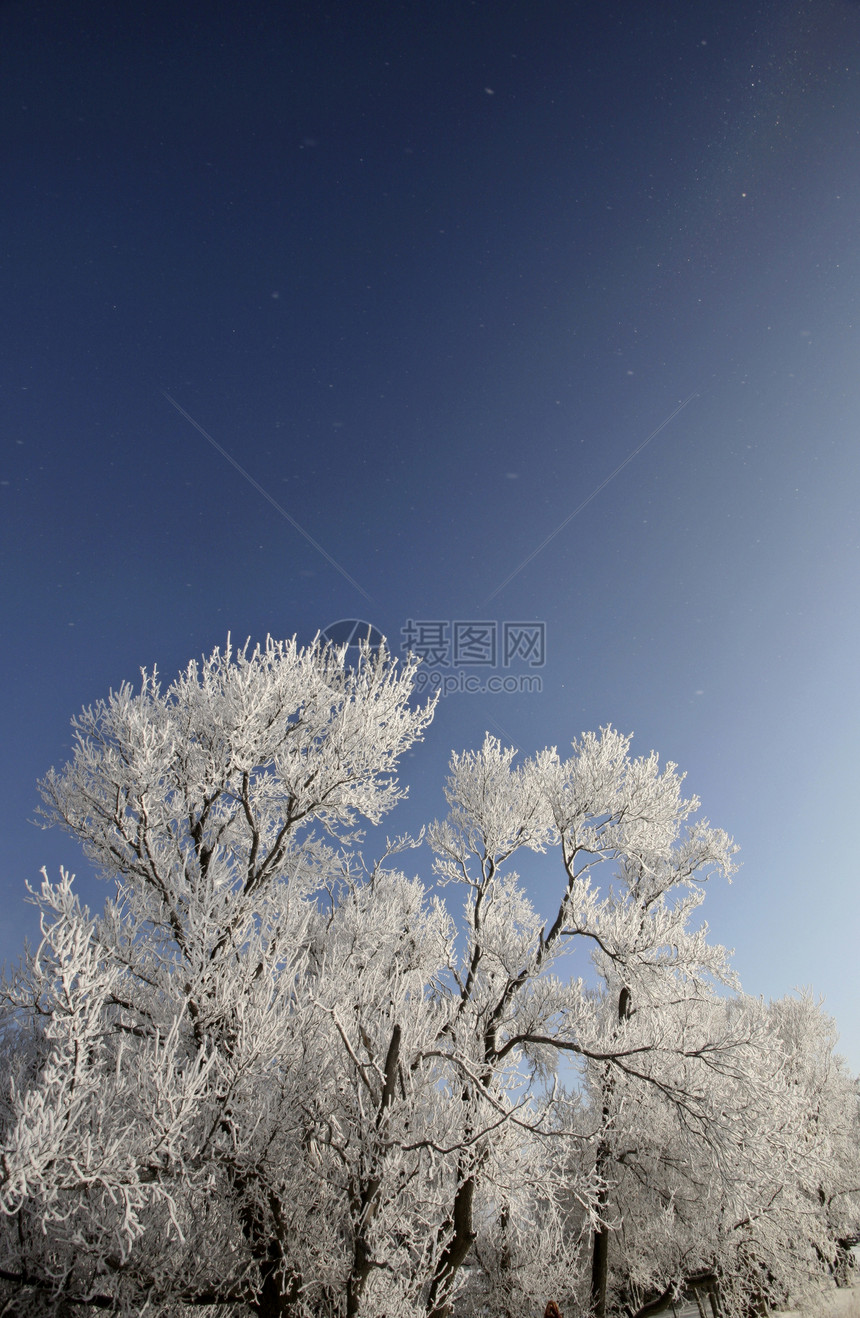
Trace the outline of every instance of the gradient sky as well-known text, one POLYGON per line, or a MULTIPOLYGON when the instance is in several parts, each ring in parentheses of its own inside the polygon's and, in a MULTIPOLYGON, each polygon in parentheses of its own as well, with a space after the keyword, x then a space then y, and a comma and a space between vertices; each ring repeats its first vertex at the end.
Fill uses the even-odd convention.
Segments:
MULTIPOLYGON (((733 885, 715 883, 703 908, 715 938, 733 948, 744 988, 769 998, 811 984, 837 1019, 847 1060, 860 1071, 858 920, 858 561, 860 557, 860 6, 850 0, 626 0, 447 0, 211 3, 0 2, 2 301, 2 741, 0 957, 13 957, 37 926, 23 884, 66 863, 93 904, 104 900, 71 838, 34 828, 37 777, 69 757, 71 715, 154 663, 166 677, 225 640, 313 634, 342 618, 372 622, 399 652, 407 623, 479 622, 545 624, 544 665, 455 666, 452 646, 436 675, 541 679, 542 691, 447 694, 426 739, 402 764, 412 797, 386 824, 396 833, 444 812, 442 789, 449 750, 478 747, 487 729, 527 753, 609 723, 683 768, 708 817, 740 842, 743 866, 733 885)), ((561 880, 558 856, 520 864, 540 908, 551 909, 561 880)), ((418 851, 407 862, 429 878, 430 855, 418 851)))

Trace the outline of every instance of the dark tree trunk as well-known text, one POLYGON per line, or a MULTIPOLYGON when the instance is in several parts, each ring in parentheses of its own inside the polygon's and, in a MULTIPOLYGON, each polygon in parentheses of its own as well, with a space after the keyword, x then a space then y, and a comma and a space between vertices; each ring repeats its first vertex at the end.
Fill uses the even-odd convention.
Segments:
POLYGON ((280 1279, 273 1267, 264 1264, 263 1273, 263 1283, 255 1299, 248 1307, 260 1318, 286 1318, 290 1310, 292 1301, 288 1295, 284 1293, 280 1279))
POLYGON ((276 1241, 267 1252, 267 1256, 259 1265, 262 1283, 254 1300, 249 1302, 248 1308, 260 1318, 288 1318, 298 1297, 300 1286, 299 1279, 294 1275, 285 1279, 283 1272, 281 1253, 276 1241))
MULTIPOLYGON (((608 1282, 609 1229, 605 1225, 609 1199, 606 1178, 611 1160, 611 1150, 607 1141, 600 1141, 596 1157, 596 1171, 602 1183, 598 1196, 597 1207, 602 1221, 593 1233, 590 1299, 591 1318, 605 1318, 608 1282)), ((603 1122, 606 1129, 610 1118, 613 1083, 611 1071, 607 1066, 603 1088, 603 1122)), ((617 1017, 619 1025, 631 1015, 631 994, 626 985, 621 987, 617 1008, 617 1017)))
POLYGON ((247 1205, 241 1215, 243 1232, 259 1269, 260 1285, 255 1298, 248 1302, 249 1309, 260 1318, 287 1318, 298 1298, 302 1279, 286 1266, 283 1247, 284 1226, 279 1202, 274 1194, 269 1194, 269 1217, 259 1207, 247 1205))
MULTIPOLYGON (((595 1227, 593 1243, 591 1241, 591 1318, 606 1318, 606 1291, 610 1269, 610 1235, 606 1226, 595 1227)), ((607 1205, 607 1195, 604 1189, 598 1199, 598 1205, 601 1214, 605 1213, 607 1205)))
POLYGON ((453 1233, 437 1264, 429 1289, 427 1309, 429 1318, 449 1318, 450 1308, 449 1296, 457 1273, 464 1262, 475 1239, 475 1234, 472 1227, 472 1213, 475 1185, 475 1177, 469 1174, 460 1185, 455 1195, 452 1218, 453 1233))
MULTIPOLYGON (((356 1197, 355 1210, 355 1231, 352 1268, 347 1287, 346 1318, 356 1318, 360 1305, 361 1297, 374 1266, 370 1241, 370 1230, 378 1208, 383 1179, 380 1173, 366 1177, 356 1197)), ((377 1131, 381 1129, 388 1109, 394 1099, 399 1063, 402 1030, 400 1024, 395 1024, 386 1057, 383 1088, 376 1120, 377 1131)))

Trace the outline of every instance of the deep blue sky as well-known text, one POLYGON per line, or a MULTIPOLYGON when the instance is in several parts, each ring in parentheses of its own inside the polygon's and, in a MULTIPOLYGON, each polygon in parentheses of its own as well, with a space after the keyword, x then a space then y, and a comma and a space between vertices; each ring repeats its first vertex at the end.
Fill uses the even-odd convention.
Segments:
MULTIPOLYGON (((91 901, 102 901, 72 840, 33 828, 37 777, 68 757, 70 715, 153 663, 167 676, 227 638, 312 635, 340 618, 367 619, 399 646, 406 622, 545 622, 546 662, 539 671, 518 658, 496 676, 540 675, 542 692, 447 695, 425 742, 403 763, 412 801, 388 822, 394 832, 440 813, 448 751, 479 745, 487 728, 528 752, 610 722, 684 768, 708 815, 741 843, 743 867, 734 885, 715 885, 705 906, 714 936, 731 947, 746 990, 772 997, 811 983, 836 1017, 851 1066, 860 1070, 857 805, 860 338, 860 6, 847 0, 735 0, 731 3, 545 0, 168 4, 6 0, 0 6, 0 188, 2 192, 2 683, 1 956, 13 957, 36 924, 20 896, 43 864, 75 868, 91 901), (565 526, 564 522, 685 399, 688 404, 565 526), (164 390, 259 484, 248 480, 165 399, 164 390), (558 526, 563 528, 490 600, 492 593, 558 526), (325 558, 270 499, 325 550, 325 558)), ((559 874, 557 859, 531 871, 534 899, 549 909, 559 874)), ((488 668, 454 668, 445 669, 486 681, 488 668)), ((429 855, 409 858, 428 877, 429 855)))

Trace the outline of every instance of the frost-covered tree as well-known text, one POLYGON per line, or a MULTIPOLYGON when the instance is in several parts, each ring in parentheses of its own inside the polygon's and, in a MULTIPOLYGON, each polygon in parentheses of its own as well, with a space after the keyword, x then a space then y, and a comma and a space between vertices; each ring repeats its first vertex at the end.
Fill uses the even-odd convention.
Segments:
POLYGON ((715 1239, 719 1244, 718 1266, 724 1278, 722 1292, 735 1297, 737 1313, 753 1312, 766 1306, 792 1307, 819 1294, 821 1287, 846 1281, 847 1247, 860 1233, 860 1098, 856 1084, 835 1052, 836 1025, 807 992, 761 1006, 767 1035, 748 1089, 756 1095, 757 1120, 749 1121, 732 1195, 725 1195, 715 1239))
POLYGON ((845 1284, 851 1264, 848 1249, 860 1234, 860 1086, 836 1051, 838 1036, 835 1020, 824 1011, 808 990, 770 1003, 768 1013, 771 1025, 777 1037, 783 1083, 792 1095, 798 1113, 797 1128, 807 1154, 803 1160, 803 1194, 816 1202, 819 1228, 810 1237, 818 1259, 840 1285, 845 1284))
POLYGON ((733 1067, 714 1074, 710 1094, 711 1118, 703 1129, 688 1126, 654 1089, 642 1102, 618 1105, 614 1124, 610 1182, 617 1224, 609 1259, 610 1293, 616 1311, 643 1318, 673 1295, 693 1288, 716 1303, 723 1318, 748 1318, 771 1307, 813 1302, 844 1262, 846 1245, 858 1232, 858 1097, 856 1085, 834 1054, 834 1027, 807 994, 768 1005, 741 996, 717 1004, 737 1038, 733 1067))
POLYGON ((269 642, 263 650, 216 653, 162 691, 156 675, 144 675, 139 693, 126 686, 77 718, 73 761, 42 784, 47 816, 73 832, 103 875, 117 878, 117 894, 98 919, 79 906, 67 876, 37 893, 44 939, 7 987, 3 1040, 10 1064, 3 1100, 3 1276, 39 1314, 74 1303, 140 1309, 235 1302, 268 1316, 340 1291, 358 1297, 362 1279, 361 1240, 390 1190, 380 1167, 389 1152, 394 1057, 401 1077, 426 1036, 426 988, 445 952, 446 925, 439 910, 423 910, 421 890, 395 875, 377 874, 359 894, 344 851, 361 816, 375 823, 402 795, 393 771, 398 756, 423 733, 433 710, 409 706, 414 666, 399 670, 380 652, 351 672, 332 650, 269 642), (372 955, 362 956, 348 927, 360 905, 363 942, 373 933, 372 955), (349 1103, 356 1103, 370 1134, 356 1157, 357 1131, 349 1103))
MULTIPOLYGON (((572 1159, 578 1198, 587 1210, 582 1226, 592 1228, 591 1306, 596 1314, 605 1309, 607 1240, 615 1212, 608 1195, 610 1144, 617 1084, 623 1082, 637 1101, 654 1090, 686 1124, 705 1130, 710 1116, 709 1090, 712 1074, 731 1066, 738 1039, 719 1013, 690 1007, 713 1002, 715 986, 734 984, 724 950, 708 943, 705 928, 693 921, 703 897, 702 883, 712 872, 730 873, 734 844, 704 821, 689 823, 700 803, 682 797, 682 778, 672 763, 661 768, 655 755, 632 759, 629 739, 608 728, 576 742, 569 760, 548 750, 514 768, 513 753, 488 736, 481 751, 454 757, 448 786, 449 818, 429 829, 440 879, 466 889, 466 946, 453 975, 451 1040, 471 1061, 463 1092, 509 1090, 512 1067, 520 1094, 552 1077, 563 1055, 586 1067, 585 1078, 598 1077, 587 1128, 581 1126, 579 1144, 586 1146, 586 1161, 572 1159), (520 849, 543 850, 550 845, 560 848, 562 888, 551 920, 540 919, 507 861, 520 849), (578 968, 588 975, 559 973, 579 953, 578 968)), ((478 1142, 462 1154, 451 1215, 452 1238, 430 1288, 437 1306, 469 1251, 484 1173, 485 1147, 478 1142)))
MULTIPOLYGON (((696 816, 674 765, 631 756, 629 739, 610 729, 582 737, 567 760, 548 750, 520 764, 494 739, 451 760, 448 818, 429 827, 436 884, 461 892, 455 913, 398 865, 421 840, 398 839, 368 868, 359 855, 361 821, 376 824, 403 794, 395 775, 397 758, 424 733, 433 709, 411 701, 415 668, 368 649, 355 669, 334 649, 269 641, 264 648, 218 651, 163 690, 155 673, 81 713, 71 763, 42 782, 46 820, 66 827, 117 891, 97 917, 81 906, 68 874, 32 894, 41 911, 42 941, 5 983, 0 1020, 0 1295, 17 1315, 79 1315, 93 1308, 128 1314, 256 1314, 263 1318, 439 1318, 534 1308, 534 1294, 627 1306, 702 1269, 748 1271, 768 1248, 740 1216, 744 1204, 764 1220, 778 1157, 797 1154, 773 1113, 797 1113, 810 1096, 810 1064, 795 1088, 787 1077, 802 1028, 783 1011, 780 1029, 737 995, 726 955, 697 920, 704 879, 732 870, 733 843, 696 816), (555 847, 560 884, 544 919, 511 864, 555 847), (710 1253, 691 1222, 697 1186, 707 1207, 710 1253), (777 1075, 783 1108, 761 1098, 777 1075), (765 1038, 767 1064, 751 1062, 765 1038)), ((810 1239, 826 1262, 847 1233, 849 1187, 827 1167, 847 1139, 827 1153, 805 1124, 806 1178, 785 1213, 809 1209, 830 1226, 810 1239)), ((843 1111, 848 1091, 824 1085, 821 1111, 843 1111)))

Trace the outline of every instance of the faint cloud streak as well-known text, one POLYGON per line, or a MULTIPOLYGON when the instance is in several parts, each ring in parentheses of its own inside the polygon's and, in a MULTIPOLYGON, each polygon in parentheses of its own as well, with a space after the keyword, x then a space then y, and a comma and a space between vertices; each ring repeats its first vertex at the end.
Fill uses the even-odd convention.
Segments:
POLYGON ((297 521, 285 508, 274 499, 270 493, 179 404, 167 391, 162 389, 162 394, 173 407, 206 439, 208 443, 228 461, 240 474, 313 548, 348 582, 370 603, 374 603, 372 598, 361 586, 297 521))
POLYGON ((589 495, 501 582, 485 600, 484 604, 490 603, 534 558, 538 556, 555 537, 650 443, 699 393, 694 392, 676 407, 589 495))

